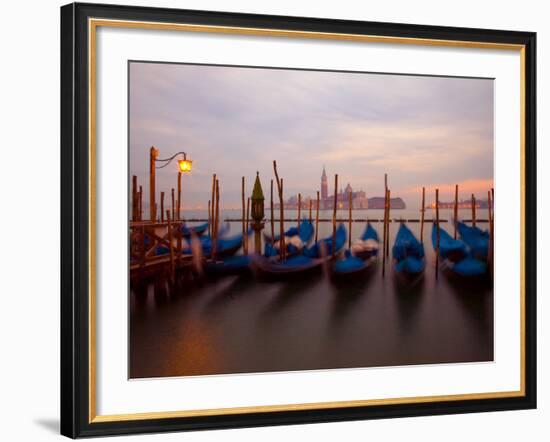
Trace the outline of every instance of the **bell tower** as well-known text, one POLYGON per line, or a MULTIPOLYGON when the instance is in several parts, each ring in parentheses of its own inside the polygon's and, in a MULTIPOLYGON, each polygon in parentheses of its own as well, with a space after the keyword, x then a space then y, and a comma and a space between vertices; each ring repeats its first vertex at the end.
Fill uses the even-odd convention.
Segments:
POLYGON ((324 165, 321 180, 321 200, 326 200, 328 197, 328 181, 325 169, 324 165))

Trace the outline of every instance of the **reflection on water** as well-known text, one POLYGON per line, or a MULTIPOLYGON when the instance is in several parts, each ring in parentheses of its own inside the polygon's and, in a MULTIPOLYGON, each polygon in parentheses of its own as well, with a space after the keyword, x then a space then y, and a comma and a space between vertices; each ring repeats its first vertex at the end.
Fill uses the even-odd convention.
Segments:
MULTIPOLYGON (((130 377, 176 376, 378 366, 456 362, 487 361, 493 360, 493 289, 485 284, 466 285, 461 281, 453 281, 441 274, 435 281, 433 249, 427 240, 431 226, 427 225, 424 234, 428 265, 423 279, 413 286, 403 284, 390 269, 382 279, 380 262, 362 281, 345 284, 334 284, 322 272, 298 282, 258 283, 251 277, 233 276, 186 287, 179 292, 155 296, 151 287, 130 295, 130 377)), ((330 224, 321 225, 321 236, 331 234, 330 224)), ((360 235, 363 225, 354 225, 354 237, 360 235)), ((411 227, 418 236, 420 225, 411 222, 411 227)), ((396 223, 391 226, 391 239, 395 238, 396 223)), ((376 213, 369 211, 368 217, 379 218, 376 213)), ((240 226, 232 225, 232 230, 239 231, 240 226)), ((381 224, 374 224, 380 234, 381 224)))

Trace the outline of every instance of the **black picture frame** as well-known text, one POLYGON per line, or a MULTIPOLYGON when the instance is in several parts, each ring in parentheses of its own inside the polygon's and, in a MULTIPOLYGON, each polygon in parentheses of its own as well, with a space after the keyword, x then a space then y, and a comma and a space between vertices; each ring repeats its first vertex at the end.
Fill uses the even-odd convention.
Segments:
POLYGON ((276 425, 460 413, 536 408, 536 33, 523 32, 339 20, 156 8, 74 3, 61 7, 61 434, 72 438, 90 436, 276 425), (90 419, 89 332, 89 257, 90 247, 87 234, 90 223, 89 204, 90 192, 88 176, 89 162, 87 149, 89 137, 88 63, 89 49, 88 21, 90 17, 122 20, 300 31, 320 33, 335 33, 520 45, 524 47, 524 80, 525 84, 524 119, 524 188, 524 294, 524 396, 347 407, 190 417, 175 417, 95 422, 90 419))

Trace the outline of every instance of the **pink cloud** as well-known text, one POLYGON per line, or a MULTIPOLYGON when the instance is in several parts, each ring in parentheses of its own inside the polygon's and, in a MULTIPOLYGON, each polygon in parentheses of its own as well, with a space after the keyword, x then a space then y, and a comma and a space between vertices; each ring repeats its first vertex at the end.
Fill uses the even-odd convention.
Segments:
MULTIPOLYGON (((487 192, 494 187, 493 179, 471 179, 460 182, 454 183, 436 183, 425 186, 426 192, 426 199, 428 203, 435 199, 435 189, 439 189, 440 195, 440 200, 447 201, 454 199, 455 185, 458 184, 459 188, 459 200, 470 198, 472 193, 479 199, 487 199, 487 192)), ((422 190, 421 186, 408 187, 410 188, 399 189, 397 193, 410 196, 417 195, 421 195, 422 190)))

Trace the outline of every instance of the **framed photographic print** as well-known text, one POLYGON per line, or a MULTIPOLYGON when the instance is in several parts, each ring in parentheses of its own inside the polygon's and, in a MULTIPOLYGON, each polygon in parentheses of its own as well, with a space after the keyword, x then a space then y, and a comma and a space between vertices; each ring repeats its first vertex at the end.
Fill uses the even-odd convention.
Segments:
POLYGON ((61 434, 71 437, 222 428, 535 408, 536 404, 536 212, 535 33, 89 4, 71 4, 61 8, 61 211, 61 434))

